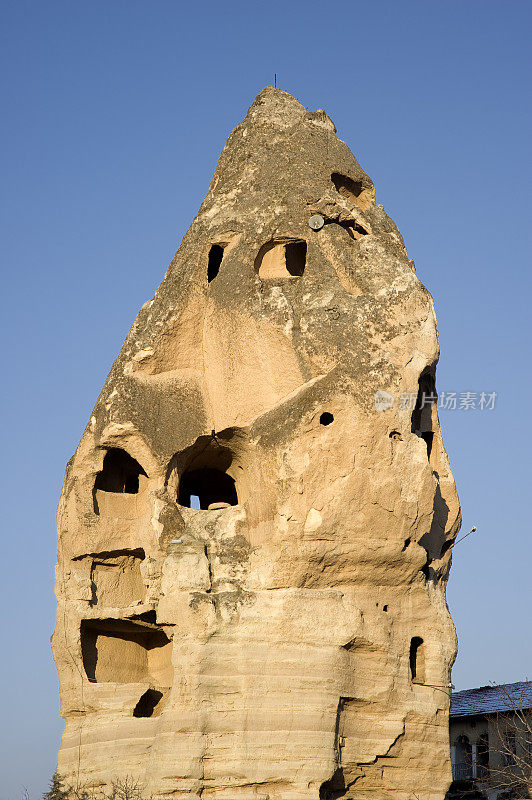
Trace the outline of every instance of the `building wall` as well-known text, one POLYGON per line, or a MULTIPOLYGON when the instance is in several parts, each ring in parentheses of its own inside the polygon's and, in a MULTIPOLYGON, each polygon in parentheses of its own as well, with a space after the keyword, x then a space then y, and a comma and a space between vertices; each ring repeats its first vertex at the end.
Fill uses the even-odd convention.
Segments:
MULTIPOLYGON (((532 756, 529 729, 517 713, 485 715, 450 719, 450 739, 453 780, 461 780, 476 779, 479 787, 484 790, 489 798, 496 798, 503 789, 502 784, 508 784, 513 780, 519 782, 523 775, 523 767, 532 762, 532 756), (515 743, 516 763, 511 764, 511 755, 504 742, 506 736, 514 737, 515 743), (483 758, 483 737, 487 737, 488 749, 487 758, 483 758), (465 736, 471 748, 467 748, 465 736)), ((529 711, 526 719, 531 720, 532 715, 529 711)))

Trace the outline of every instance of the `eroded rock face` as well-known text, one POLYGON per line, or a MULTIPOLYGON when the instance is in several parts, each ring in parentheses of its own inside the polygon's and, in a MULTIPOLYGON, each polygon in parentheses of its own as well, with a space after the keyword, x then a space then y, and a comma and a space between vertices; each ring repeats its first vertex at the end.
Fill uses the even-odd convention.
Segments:
POLYGON ((60 677, 62 715, 67 720, 57 767, 72 783, 100 788, 127 775, 139 779, 156 798, 299 800, 326 798, 442 798, 450 781, 448 746, 448 684, 457 642, 444 596, 453 540, 459 527, 459 506, 431 397, 415 407, 404 398, 433 394, 438 345, 432 298, 416 276, 397 227, 374 200, 373 186, 323 111, 308 113, 292 96, 271 87, 263 90, 227 141, 205 199, 154 298, 143 306, 111 371, 66 476, 59 511, 58 617, 53 646, 60 677))

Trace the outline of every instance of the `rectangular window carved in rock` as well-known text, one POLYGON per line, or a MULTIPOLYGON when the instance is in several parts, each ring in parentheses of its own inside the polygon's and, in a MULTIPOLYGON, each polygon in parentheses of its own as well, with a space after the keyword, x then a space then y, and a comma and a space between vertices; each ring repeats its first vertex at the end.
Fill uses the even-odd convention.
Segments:
POLYGON ((296 278, 303 275, 305 269, 307 248, 306 242, 302 240, 280 242, 270 241, 261 248, 255 262, 255 268, 260 278, 265 279, 296 278))
POLYGON ((159 686, 170 686, 172 681, 171 652, 171 642, 162 629, 147 625, 142 625, 124 620, 112 620, 82 620, 80 633, 83 664, 87 677, 91 682, 134 683, 146 681, 159 686))
POLYGON ((424 646, 423 638, 415 636, 411 638, 409 660, 411 683, 423 684, 425 681, 425 669, 424 646))
POLYGON ((213 244, 209 252, 208 261, 208 283, 212 282, 217 276, 223 259, 224 251, 224 246, 220 244, 213 244))

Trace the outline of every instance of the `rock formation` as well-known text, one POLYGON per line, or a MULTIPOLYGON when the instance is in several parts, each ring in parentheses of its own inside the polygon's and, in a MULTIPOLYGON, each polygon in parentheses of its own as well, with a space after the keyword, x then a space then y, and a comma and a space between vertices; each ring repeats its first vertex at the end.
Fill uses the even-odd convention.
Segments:
POLYGON ((237 800, 306 800, 349 798, 441 800, 450 781, 448 733, 449 680, 457 642, 444 595, 453 544, 459 525, 459 506, 433 402, 438 345, 432 298, 416 276, 398 229, 374 199, 374 187, 322 110, 308 113, 294 97, 270 87, 262 91, 227 141, 206 197, 153 299, 142 307, 105 384, 75 455, 68 464, 58 515, 57 622, 52 644, 60 678, 61 712, 66 722, 57 768, 72 784, 104 790, 114 778, 137 778, 155 798, 237 800))

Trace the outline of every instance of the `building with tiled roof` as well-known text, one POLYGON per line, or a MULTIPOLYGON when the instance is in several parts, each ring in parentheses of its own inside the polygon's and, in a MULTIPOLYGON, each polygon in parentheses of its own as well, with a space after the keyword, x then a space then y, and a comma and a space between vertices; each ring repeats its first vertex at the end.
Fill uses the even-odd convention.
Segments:
POLYGON ((528 792, 532 786, 532 681, 481 687, 452 693, 451 699, 450 720, 450 735, 453 782, 447 798, 485 798, 492 800, 503 797, 529 797, 528 792), (517 794, 508 794, 516 790, 517 794))
POLYGON ((515 705, 522 709, 532 709, 532 681, 508 684, 483 686, 478 688, 465 690, 452 693, 450 714, 451 718, 457 718, 474 715, 481 715, 507 712, 509 706, 515 705))

